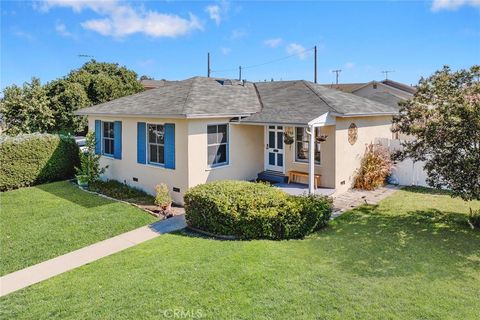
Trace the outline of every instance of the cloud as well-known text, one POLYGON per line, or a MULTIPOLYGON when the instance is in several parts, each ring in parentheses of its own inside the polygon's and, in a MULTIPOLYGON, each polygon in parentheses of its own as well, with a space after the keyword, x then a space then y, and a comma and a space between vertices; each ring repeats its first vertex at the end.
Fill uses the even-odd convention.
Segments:
POLYGON ((203 25, 197 17, 190 13, 188 18, 183 18, 177 15, 162 13, 161 12, 134 8, 128 4, 118 0, 92 1, 78 0, 80 1, 56 0, 46 0, 39 9, 45 12, 55 7, 64 7, 72 9, 75 12, 80 12, 84 10, 90 10, 98 14, 101 18, 88 20, 81 23, 82 28, 93 31, 105 36, 111 36, 119 38, 137 33, 141 33, 153 37, 176 37, 188 34, 192 31, 203 29, 203 25))
POLYGON ((209 5, 205 7, 205 11, 209 14, 209 18, 214 21, 216 25, 220 25, 220 24, 229 10, 230 6, 229 2, 225 0, 219 2, 219 4, 215 4, 209 5))
POLYGON ((443 10, 456 10, 461 7, 464 6, 480 7, 480 0, 433 0, 431 8, 431 10, 435 12, 443 10))
POLYGON ((230 37, 231 40, 237 40, 243 38, 247 35, 247 32, 245 30, 241 29, 236 29, 232 31, 230 37))
POLYGON ((275 38, 271 39, 268 39, 264 41, 264 43, 267 47, 268 46, 272 48, 275 48, 279 46, 283 43, 283 39, 281 38, 275 38))
POLYGON ((68 31, 65 25, 66 24, 61 23, 57 23, 55 26, 55 30, 62 36, 66 37, 70 37, 74 38, 75 36, 74 34, 68 31))
POLYGON ((302 60, 307 58, 309 54, 309 53, 308 49, 307 49, 301 45, 296 43, 290 43, 286 48, 287 53, 291 55, 296 55, 302 60))
POLYGON ((220 25, 222 19, 221 16, 220 12, 221 10, 219 6, 217 5, 210 5, 206 7, 205 10, 209 15, 210 19, 214 20, 217 25, 220 25))
POLYGON ((222 54, 227 55, 231 52, 231 49, 230 48, 222 47, 221 50, 222 54))
POLYGON ((355 67, 355 63, 351 62, 347 62, 344 64, 344 68, 347 69, 351 69, 355 67))

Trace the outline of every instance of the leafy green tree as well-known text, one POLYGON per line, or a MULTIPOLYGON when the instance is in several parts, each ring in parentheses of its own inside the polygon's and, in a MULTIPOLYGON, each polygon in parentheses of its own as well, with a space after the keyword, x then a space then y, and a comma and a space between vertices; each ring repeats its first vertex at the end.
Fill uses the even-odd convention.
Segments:
POLYGON ((82 85, 90 101, 91 105, 95 105, 125 96, 143 91, 143 87, 137 79, 137 74, 133 71, 128 69, 124 66, 120 66, 115 63, 107 63, 91 60, 83 65, 82 67, 69 73, 65 80, 71 82, 78 83, 82 85))
POLYGON ((42 87, 39 78, 32 78, 31 83, 25 83, 22 88, 15 85, 7 87, 4 91, 4 96, 0 102, 0 111, 7 128, 6 133, 12 135, 20 133, 43 132, 50 132, 77 133, 86 130, 86 121, 84 117, 75 116, 73 112, 81 108, 105 102, 128 95, 143 91, 143 87, 137 79, 137 74, 133 71, 114 63, 104 63, 91 60, 78 69, 71 71, 66 77, 55 80, 42 87))
POLYGON ((38 78, 32 78, 30 82, 24 83, 22 87, 16 85, 12 85, 5 88, 3 92, 3 97, 0 101, 0 109, 6 128, 6 133, 10 135, 15 135, 20 133, 49 132, 54 125, 54 116, 52 111, 49 106, 49 100, 44 85, 43 87, 38 78))
POLYGON ((75 133, 83 131, 87 125, 86 117, 75 116, 73 112, 79 109, 86 107, 90 105, 90 101, 82 85, 78 83, 68 81, 64 79, 51 81, 47 86, 47 90, 50 101, 49 107, 53 113, 55 124, 53 130, 59 132, 75 133))
POLYGON ((412 136, 413 139, 403 143, 404 149, 394 156, 399 160, 410 157, 416 161, 425 161, 425 169, 428 176, 427 181, 429 185, 438 188, 446 187, 452 191, 452 195, 468 200, 480 199, 480 66, 474 66, 467 70, 452 71, 446 66, 426 79, 421 79, 417 88, 417 92, 412 99, 401 104, 400 114, 394 118, 395 131, 412 136))

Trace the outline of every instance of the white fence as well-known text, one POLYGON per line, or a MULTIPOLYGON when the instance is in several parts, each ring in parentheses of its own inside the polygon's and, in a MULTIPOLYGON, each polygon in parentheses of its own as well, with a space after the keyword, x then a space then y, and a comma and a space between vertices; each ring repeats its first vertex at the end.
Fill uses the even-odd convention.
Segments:
MULTIPOLYGON (((423 186, 428 187, 426 180, 427 176, 423 168, 423 161, 415 162, 410 159, 406 159, 403 161, 399 161, 395 162, 392 172, 391 177, 391 182, 396 184, 408 186, 423 186)), ((393 139, 377 139, 376 142, 388 148, 392 152, 393 152, 402 148, 401 144, 401 140, 393 139)))

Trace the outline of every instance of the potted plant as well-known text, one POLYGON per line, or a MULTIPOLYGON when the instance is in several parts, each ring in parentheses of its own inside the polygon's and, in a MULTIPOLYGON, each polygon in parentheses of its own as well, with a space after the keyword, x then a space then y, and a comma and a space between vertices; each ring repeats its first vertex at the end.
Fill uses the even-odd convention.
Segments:
POLYGON ((165 184, 161 183, 155 187, 156 194, 155 197, 155 201, 154 201, 157 206, 159 206, 161 212, 167 217, 173 216, 172 215, 172 211, 171 207, 172 203, 172 199, 169 193, 168 186, 165 184))
POLYGON ((88 187, 88 183, 89 179, 88 175, 82 174, 80 174, 75 176, 77 180, 77 184, 81 187, 85 188, 88 187))

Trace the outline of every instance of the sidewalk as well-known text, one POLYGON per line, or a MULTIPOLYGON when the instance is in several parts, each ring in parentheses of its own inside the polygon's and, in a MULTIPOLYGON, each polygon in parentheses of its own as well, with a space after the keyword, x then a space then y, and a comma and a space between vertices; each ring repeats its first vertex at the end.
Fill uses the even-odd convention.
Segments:
POLYGON ((182 229, 186 226, 184 215, 179 215, 165 220, 159 221, 150 225, 133 230, 66 254, 0 277, 0 296, 3 296, 31 285, 65 272, 126 249, 159 236, 162 234, 182 229))
POLYGON ((334 210, 333 217, 338 216, 345 211, 350 210, 360 205, 364 204, 368 204, 372 205, 376 204, 380 201, 391 195, 395 192, 401 188, 399 186, 391 185, 386 185, 375 190, 369 191, 351 189, 335 197, 334 198, 334 210))

